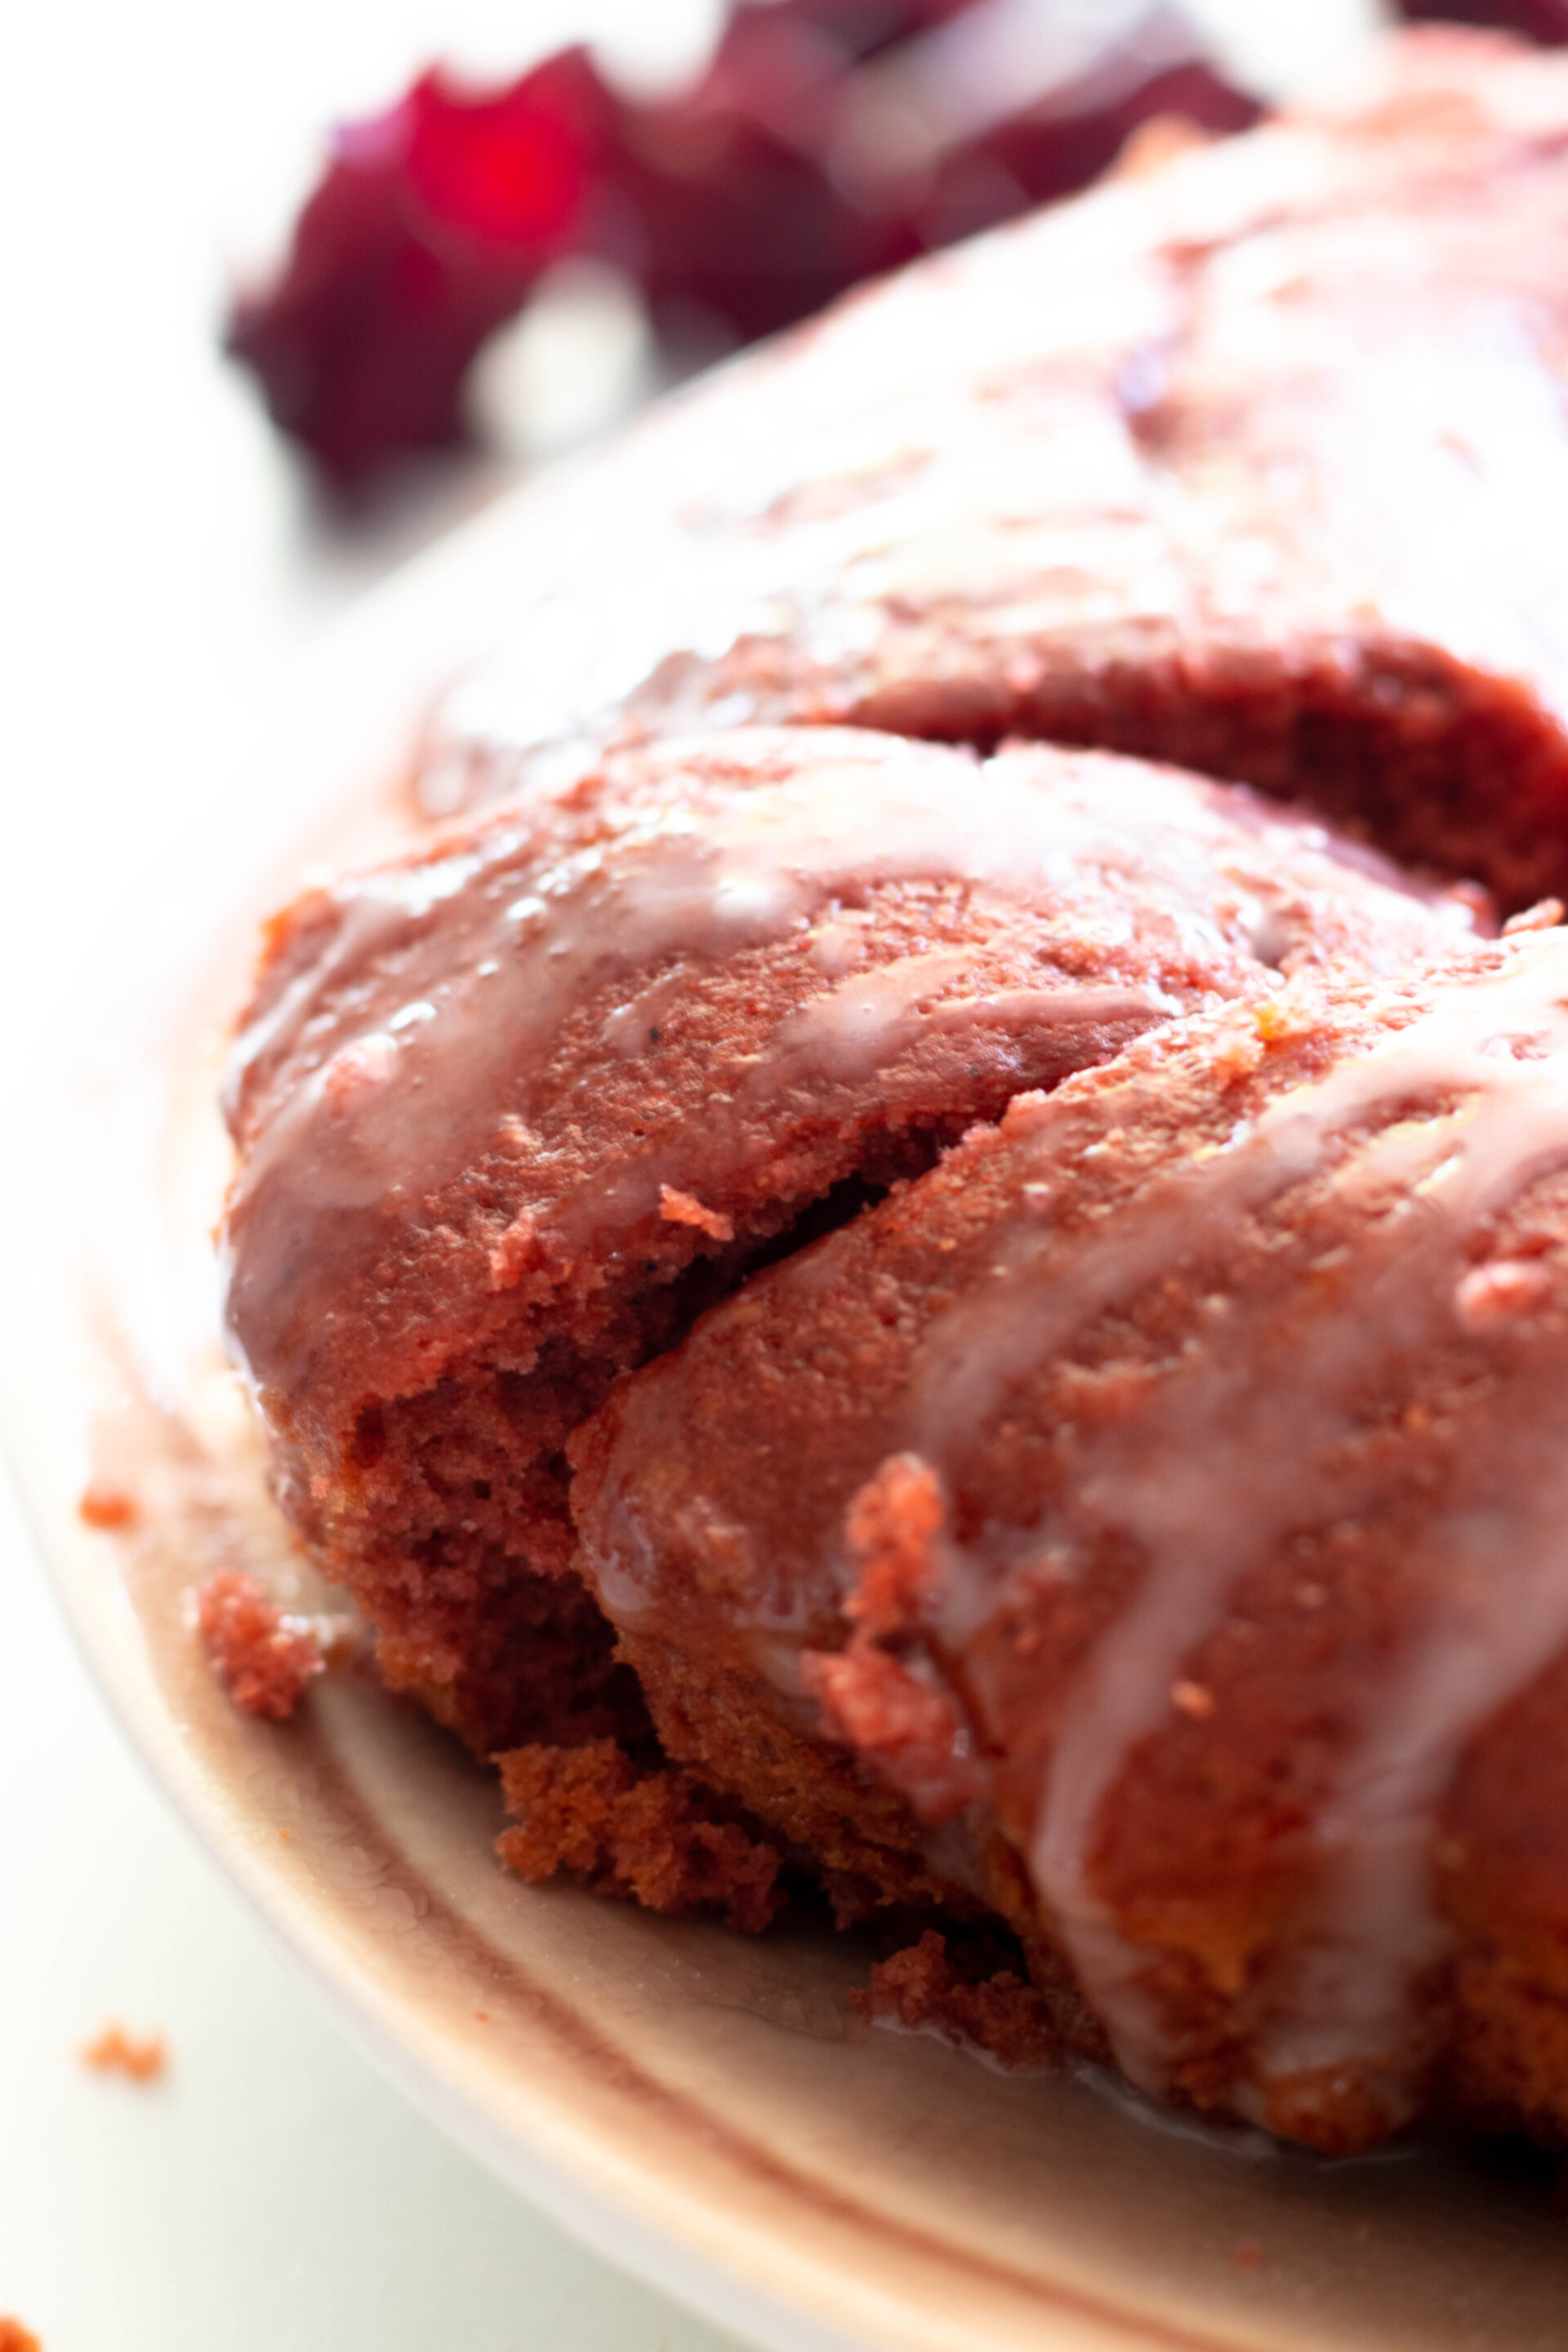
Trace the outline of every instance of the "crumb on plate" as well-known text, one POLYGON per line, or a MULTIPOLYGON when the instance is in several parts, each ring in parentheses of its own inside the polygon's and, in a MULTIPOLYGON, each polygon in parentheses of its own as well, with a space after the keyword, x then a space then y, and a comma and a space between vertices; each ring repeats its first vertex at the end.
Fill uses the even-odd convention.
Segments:
MULTIPOLYGON (((160 2032, 139 2037, 130 2035, 119 2022, 111 2021, 93 2041, 83 2045, 79 2053, 83 2064, 97 2072, 120 2074, 134 2083, 145 2084, 161 2079, 167 2070, 167 2052, 164 2038, 160 2032)), ((0 2337, 0 2352, 6 2352, 4 2337, 0 2337)))
POLYGON ((236 1570, 220 1570, 208 1578, 198 1595, 198 1628, 216 1675, 237 1706, 246 1712, 280 1721, 289 1718, 306 1687, 326 1667, 321 1643, 300 1622, 289 1620, 250 1575, 236 1570))
POLYGON ((1041 1992, 1010 1969, 972 1982, 948 1956, 946 1937, 930 1929, 916 1942, 873 1967, 868 1989, 853 1995, 856 2007, 870 2022, 892 2024, 910 2032, 931 2031, 952 2042, 976 2047, 1009 2068, 1041 2067, 1058 2061, 1064 2042, 1041 1992))
MULTIPOLYGON (((97 1529, 107 1531, 118 1530, 136 1524, 140 1517, 140 1507, 135 1495, 121 1482, 94 1475, 85 1486, 79 1500, 79 1515, 85 1524, 97 1529)), ((0 2339, 0 2352, 4 2352, 3 2339, 0 2339)))

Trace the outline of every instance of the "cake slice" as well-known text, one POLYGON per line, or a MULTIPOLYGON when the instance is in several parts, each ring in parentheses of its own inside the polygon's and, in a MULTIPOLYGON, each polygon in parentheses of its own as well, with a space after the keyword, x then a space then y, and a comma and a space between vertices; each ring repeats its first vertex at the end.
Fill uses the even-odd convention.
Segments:
POLYGON ((1105 756, 1026 748, 991 759, 858 730, 743 730, 615 757, 564 793, 519 801, 396 863, 309 894, 279 919, 233 1068, 229 1112, 240 1158, 226 1221, 229 1319, 268 1427, 279 1499, 331 1577, 348 1582, 376 1626, 388 1680, 415 1689, 482 1753, 526 1740, 578 1740, 636 1731, 641 1704, 574 1570, 563 1447, 622 1372, 665 1349, 742 1276, 931 1165, 969 1127, 1196 1006, 1267 992, 1281 971, 1331 957, 1383 971, 1436 953, 1468 928, 1468 906, 1406 889, 1374 860, 1238 790, 1105 756))
POLYGON ((716 1307, 677 1350, 626 1380, 570 1444, 582 1563, 644 1685, 666 1753, 795 1844, 898 1890, 913 1860, 942 1870, 1013 1922, 1047 1987, 1066 1964, 1124 2072, 1150 2093, 1242 2116, 1332 2155, 1371 2147, 1418 2113, 1521 2123, 1555 2143, 1568 2128, 1568 939, 1560 929, 1477 950, 1453 967, 1390 983, 1317 974, 1167 1025, 1049 1094, 1021 1097, 927 1173, 716 1307))

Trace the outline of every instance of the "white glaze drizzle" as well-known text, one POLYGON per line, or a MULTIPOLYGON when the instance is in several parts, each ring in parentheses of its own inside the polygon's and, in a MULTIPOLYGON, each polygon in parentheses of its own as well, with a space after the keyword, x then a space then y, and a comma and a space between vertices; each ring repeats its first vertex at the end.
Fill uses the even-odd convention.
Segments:
MULTIPOLYGON (((1289 936, 1310 935, 1327 892, 1363 898, 1315 828, 1262 814, 1247 794, 1115 760, 1011 753, 980 767, 960 752, 866 736, 758 734, 731 755, 731 782, 751 755, 757 776, 711 806, 669 795, 618 811, 614 841, 545 854, 534 807, 476 850, 339 887, 319 958, 286 985, 238 1045, 240 1071, 273 1056, 294 1062, 293 1084, 250 1150, 231 1207, 233 1322, 259 1380, 274 1379, 275 1312, 292 1267, 311 1262, 311 1232, 323 1215, 391 1209, 406 1215, 492 1143, 503 1115, 528 1116, 528 1087, 574 1003, 616 970, 638 973, 679 952, 716 959, 803 930, 841 898, 889 881, 938 879, 1082 915, 1082 938, 1137 904, 1144 937, 1135 965, 1189 964, 1213 986, 1237 986, 1252 928, 1273 898, 1289 936), (1286 882, 1258 881, 1270 852, 1290 863, 1286 882), (394 1030, 391 1016, 417 1004, 420 1015, 394 1030)), ((957 979, 961 966, 916 957, 827 985, 727 1089, 737 1151, 743 1153, 742 1114, 809 1078, 818 1084, 883 1066, 923 1032, 922 1002, 957 979)), ((1041 990, 932 1006, 937 1024, 1110 1023, 1125 1033, 1180 1006, 1157 982, 1072 989, 1044 970, 1041 990)), ((596 1186, 563 1206, 578 1231, 655 1214, 663 1184, 685 1188, 679 1142, 605 1169, 596 1186)), ((1413 943, 1434 918, 1409 900, 1413 943)), ((1391 892, 1374 919, 1392 922, 1399 901, 1391 892)))
MULTIPOLYGON (((1568 1156, 1568 940, 1560 931, 1522 940, 1500 973, 1445 984, 1429 1012, 1316 1084, 1285 1095, 1227 1147, 1121 1209, 1108 1237, 1067 1264, 1037 1216, 1005 1239, 1006 1281, 942 1318, 923 1343, 920 1383, 920 1451, 942 1465, 998 1411, 1008 1382, 1061 1349, 1076 1329, 1323 1167, 1332 1148, 1382 1111, 1426 1104, 1426 1118, 1347 1160, 1339 1174, 1352 1186, 1404 1184, 1363 1250, 1354 1297, 1310 1330, 1292 1356, 1289 1383, 1258 1381, 1241 1297, 1128 1423, 1073 1440, 1071 1482, 1080 1507, 1131 1532, 1148 1556, 1141 1588, 1090 1655, 1067 1706, 1030 1851, 1036 1885, 1132 2079, 1155 2091, 1165 2085, 1173 2051, 1140 1979, 1149 1956, 1126 1941, 1092 1885, 1092 1851, 1101 1807, 1142 1740, 1169 1720, 1170 1695, 1186 1656, 1218 1624, 1237 1579, 1292 1527, 1352 1513, 1377 1483, 1335 1454, 1353 1430, 1352 1388, 1377 1365, 1467 1328, 1456 1295, 1476 1225, 1568 1156)), ((1436 1520, 1422 1548, 1428 1614, 1318 1829, 1327 1863, 1300 1937, 1310 1961, 1264 2027, 1258 2073, 1268 2080, 1310 2066, 1407 2059, 1409 1982, 1440 1945, 1427 1884, 1432 1814, 1468 1737, 1568 1641, 1568 1465, 1544 1439, 1539 1399, 1508 1446, 1531 1455, 1528 1473, 1504 1479, 1507 1507, 1489 1522, 1460 1506, 1436 1520)), ((998 1538, 989 1558, 971 1550, 943 1634, 962 1642, 981 1612, 974 1572, 994 1594, 1022 1548, 998 1538)), ((1049 1525, 1029 1531, 1032 1551, 1052 1539, 1049 1525)))

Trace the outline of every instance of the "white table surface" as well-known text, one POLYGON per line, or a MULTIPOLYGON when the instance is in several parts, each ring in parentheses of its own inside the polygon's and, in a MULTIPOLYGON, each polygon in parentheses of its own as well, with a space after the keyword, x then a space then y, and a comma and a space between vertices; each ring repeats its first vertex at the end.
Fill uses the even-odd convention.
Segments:
MULTIPOLYGON (((211 328, 227 259, 250 248, 322 120, 388 97, 417 58, 440 47, 505 63, 586 13, 564 0, 520 7, 491 0, 143 1, 14 9, 1 152, 0 580, 5 581, 0 989, 13 1023, 34 1017, 43 984, 67 995, 111 936, 134 953, 134 912, 155 924, 160 895, 180 887, 180 841, 222 835, 243 859, 243 813, 224 799, 224 746, 288 686, 290 666, 344 601, 494 482, 481 468, 414 498, 358 540, 322 528, 246 393, 216 354, 211 328)), ((24 2318, 51 2352, 722 2352, 720 2336, 587 2254, 458 2153, 381 2080, 267 1949, 251 1921, 151 1787, 79 1664, 7 1489, 0 1485, 0 2312, 24 2318), (75 2053, 110 2018, 169 2037, 168 2078, 145 2089, 86 2071, 75 2053)), ((1334 53, 1371 12, 1366 0, 1205 0, 1252 55, 1268 47, 1292 75, 1334 53)), ((705 20, 707 0, 657 0, 616 12, 671 44, 705 20)), ((0 1150, 26 1149, 26 1108, 0 1058, 0 1150)))

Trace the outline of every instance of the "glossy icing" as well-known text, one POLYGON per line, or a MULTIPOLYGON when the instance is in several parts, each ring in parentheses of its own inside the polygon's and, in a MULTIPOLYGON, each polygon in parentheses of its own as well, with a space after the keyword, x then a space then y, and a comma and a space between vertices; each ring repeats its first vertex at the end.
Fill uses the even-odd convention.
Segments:
MULTIPOLYGON (((1397 961, 1469 925, 1468 908, 1407 892, 1379 865, 1243 793, 1117 760, 1019 751, 981 764, 959 751, 851 734, 760 732, 704 747, 666 746, 625 800, 521 803, 474 836, 307 899, 234 1058, 230 1113, 252 1131, 229 1209, 232 1321, 258 1380, 290 1381, 284 1321, 319 1272, 332 1305, 343 1234, 369 1247, 430 1220, 429 1202, 488 1153, 531 1170, 526 1217, 575 1241, 658 1215, 663 1188, 689 1189, 689 1141, 653 1133, 561 1188, 532 1129, 542 1076, 571 1012, 594 990, 616 990, 600 1034, 617 1058, 633 1057, 659 1036, 658 1007, 744 950, 795 940, 810 945, 816 986, 713 1089, 703 1149, 742 1165, 767 1108, 796 1094, 859 1084, 942 1034, 1064 1031, 1124 1037, 1213 992, 1233 993, 1263 966, 1348 947, 1397 961), (965 986, 974 950, 888 952, 870 913, 879 891, 915 881, 1051 913, 1075 960, 1070 977, 1051 950, 1036 982, 998 990, 965 986)), ((527 1233, 517 1225, 491 1254, 492 1281, 501 1288, 528 1263, 527 1233)))
MULTIPOLYGON (((1544 1173, 1568 1160, 1568 938, 1550 932, 1522 942, 1500 972, 1447 983, 1424 1015, 1316 1083, 1286 1095, 1229 1142, 1121 1212, 1106 1239, 1064 1267, 1047 1222, 1026 1201, 1013 1230, 994 1237, 1008 1278, 938 1321, 922 1346, 910 1412, 921 1454, 942 1468, 994 1417, 1010 1380, 1163 1269, 1215 1250, 1226 1229, 1327 1167, 1342 1191, 1383 1195, 1387 1213, 1358 1255, 1355 1294, 1300 1337, 1285 1378, 1259 1379, 1260 1341, 1278 1303, 1230 1293, 1208 1337, 1128 1420, 1075 1443, 1071 1469, 1078 1507, 1102 1511, 1137 1539, 1146 1562, 1137 1593, 1098 1646, 1073 1693, 1055 1748, 1029 1859, 1037 1885, 1131 2077, 1153 2091, 1167 2087, 1172 2051, 1142 1980, 1147 1955, 1123 1938, 1093 1884, 1094 1839, 1101 1808, 1141 1741, 1165 1723, 1184 1662, 1219 1622, 1240 1575, 1295 1526, 1351 1517, 1376 1498, 1381 1465, 1357 1467, 1346 1446, 1372 1368, 1465 1333, 1500 1337, 1544 1301, 1550 1280, 1527 1262, 1470 1263, 1473 1236, 1544 1173)), ((1375 1718, 1344 1759, 1335 1803, 1316 1826, 1324 1866, 1285 1985, 1258 1994, 1259 2079, 1411 2055, 1410 1986, 1445 1944, 1428 1896, 1434 1817, 1468 1738, 1568 1642, 1568 1457, 1542 1436, 1540 1393, 1518 1429, 1507 1511, 1480 1509, 1468 1495, 1423 1536, 1423 1620, 1391 1670, 1375 1718)), ((940 1632, 956 1650, 973 1636, 977 1579, 992 1601, 1009 1563, 981 1542, 955 1559, 940 1632)), ((1033 1549, 1051 1542, 1049 1523, 1030 1531, 1033 1549)), ((1568 1411, 1568 1370, 1553 1375, 1568 1411)))

